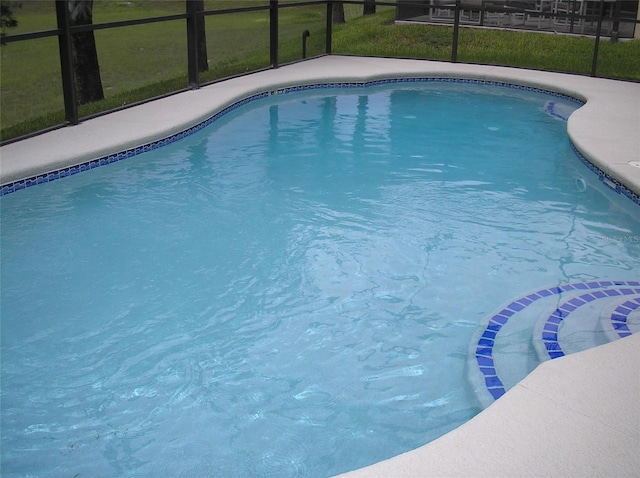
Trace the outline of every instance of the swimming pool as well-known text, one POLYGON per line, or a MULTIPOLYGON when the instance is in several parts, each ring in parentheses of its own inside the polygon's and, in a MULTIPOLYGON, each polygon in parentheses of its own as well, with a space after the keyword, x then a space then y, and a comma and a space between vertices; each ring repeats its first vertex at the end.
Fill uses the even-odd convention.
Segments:
MULTIPOLYGON (((518 204, 518 195, 527 196, 530 192, 514 184, 500 184, 496 179, 506 163, 499 164, 480 171, 483 181, 478 180, 478 171, 473 171, 473 175, 469 171, 459 171, 461 168, 447 156, 449 152, 446 148, 438 148, 437 141, 429 142, 429 146, 437 155, 442 155, 440 159, 424 158, 425 143, 416 143, 411 146, 416 148, 416 151, 406 151, 398 156, 413 162, 400 164, 405 168, 399 171, 392 171, 391 181, 384 183, 384 192, 388 195, 381 204, 378 197, 366 197, 362 200, 362 194, 353 194, 364 192, 367 180, 375 179, 387 179, 388 171, 380 163, 381 157, 388 156, 389 151, 375 141, 380 139, 380 133, 390 129, 390 124, 380 126, 375 120, 370 125, 372 155, 370 161, 376 165, 372 175, 365 175, 358 174, 362 170, 357 166, 363 166, 354 161, 342 175, 337 175, 333 167, 336 166, 338 157, 349 152, 341 149, 347 147, 343 136, 355 138, 356 135, 351 133, 357 130, 358 106, 370 112, 369 119, 375 118, 391 101, 380 98, 370 104, 367 99, 367 106, 360 106, 360 94, 357 99, 345 94, 339 102, 336 96, 335 102, 318 106, 318 100, 315 101, 315 110, 324 108, 334 116, 337 126, 326 134, 310 138, 314 141, 309 148, 309 141, 300 141, 301 139, 309 140, 309 137, 304 134, 309 134, 309 127, 313 118, 302 118, 297 128, 290 125, 287 129, 286 124, 287 116, 293 110, 278 106, 274 114, 272 105, 269 106, 268 114, 265 111, 262 120, 270 125, 276 122, 275 131, 297 139, 300 143, 300 149, 296 149, 296 157, 288 158, 290 161, 303 157, 308 159, 310 151, 317 150, 317 144, 330 144, 329 151, 336 155, 324 159, 320 166, 322 169, 314 174, 305 170, 306 163, 300 162, 284 170, 278 170, 277 163, 270 168, 255 168, 255 161, 239 161, 236 158, 228 161, 220 161, 215 172, 224 180, 217 185, 217 190, 203 179, 196 182, 195 192, 199 194, 198 199, 202 202, 212 198, 229 204, 246 204, 245 200, 258 198, 268 199, 245 210, 248 218, 243 231, 250 239, 260 236, 273 225, 266 220, 257 223, 251 220, 257 216, 262 217, 265 208, 288 212, 288 206, 281 202, 287 200, 295 204, 300 193, 312 193, 311 197, 306 199, 316 206, 321 203, 325 207, 316 212, 322 219, 329 219, 329 225, 322 232, 328 242, 322 242, 322 236, 313 239, 307 239, 305 226, 313 230, 313 224, 306 224, 300 217, 288 226, 292 232, 288 244, 310 244, 318 247, 311 247, 306 249, 305 255, 294 249, 286 256, 296 258, 296 253, 314 267, 308 272, 315 280, 310 282, 320 284, 323 290, 349 290, 349 297, 368 290, 364 285, 367 279, 362 279, 353 271, 353 266, 356 265, 356 273, 369 269, 376 271, 378 285, 374 300, 366 309, 355 307, 343 298, 337 301, 338 308, 335 303, 318 304, 324 307, 310 315, 317 320, 305 324, 309 327, 292 330, 291 344, 303 337, 305 341, 308 337, 318 336, 326 324, 323 321, 326 310, 337 309, 347 314, 346 317, 361 319, 365 310, 377 309, 373 320, 369 321, 370 331, 378 334, 378 340, 389 340, 389 333, 394 333, 394 322, 398 318, 391 313, 396 309, 407 309, 407 316, 419 317, 421 313, 419 301, 424 301, 434 295, 444 304, 446 314, 441 312, 447 319, 440 318, 439 322, 437 316, 432 323, 408 322, 414 332, 416 327, 422 327, 426 333, 417 338, 428 343, 436 343, 432 349, 435 356, 447 355, 444 353, 448 348, 440 346, 441 331, 451 323, 455 328, 468 329, 468 338, 481 320, 479 310, 474 310, 473 304, 464 302, 473 300, 468 288, 465 289, 465 281, 460 280, 460 270, 473 274, 479 268, 475 266, 484 266, 487 269, 486 259, 481 264, 471 256, 465 258, 464 265, 457 264, 453 268, 444 248, 438 256, 438 242, 441 244, 452 243, 452 242, 469 243, 476 248, 470 251, 483 252, 483 247, 488 250, 487 244, 475 237, 477 230, 471 236, 462 235, 462 240, 456 236, 459 230, 445 222, 438 234, 433 233, 433 238, 437 241, 432 246, 434 251, 429 253, 429 263, 436 273, 431 280, 436 290, 427 294, 427 291, 422 292, 429 297, 422 297, 415 292, 420 289, 420 281, 426 278, 420 274, 412 276, 403 272, 403 274, 398 274, 393 268, 402 271, 410 264, 416 262, 423 265, 420 261, 415 261, 416 244, 405 238, 401 248, 391 240, 396 238, 383 238, 380 242, 367 242, 370 230, 365 227, 367 224, 357 224, 358 217, 364 213, 361 210, 352 211, 341 211, 341 204, 352 204, 353 198, 365 209, 382 209, 383 214, 385 211, 383 206, 390 201, 401 207, 400 210, 415 211, 416 207, 422 213, 430 212, 439 220, 437 222, 433 217, 426 223, 432 225, 444 220, 451 211, 433 211, 433 205, 442 204, 442 200, 453 193, 459 201, 470 201, 469 203, 456 204, 455 212, 461 212, 468 222, 475 219, 468 215, 474 209, 468 206, 477 206, 475 200, 479 198, 495 208, 491 209, 495 213, 502 213, 501 205, 505 204, 504 199, 516 205, 511 216, 513 219, 509 222, 509 227, 515 227, 516 224, 525 230, 530 217, 524 218, 524 222, 515 220, 525 211, 530 212, 518 204), (300 184, 278 191, 278 194, 266 196, 254 195, 256 183, 265 180, 273 185, 282 184, 282 178, 292 179, 300 184), (395 290, 397 292, 398 286, 405 293, 411 295, 415 310, 407 309, 406 305, 397 305, 398 296, 391 293, 395 290), (324 191, 315 184, 317 176, 325 176, 330 179, 331 189, 324 191), (374 255, 365 261, 358 258, 365 257, 362 251, 351 250, 350 248, 359 247, 364 242, 374 255), (425 189, 405 189, 405 182, 432 187, 425 189), (340 225, 347 225, 347 233, 343 237, 338 230, 340 225), (241 183, 240 190, 226 188, 229 184, 241 183), (342 252, 339 249, 331 249, 338 246, 346 248, 342 252), (450 317, 463 317, 458 320, 451 321, 450 317), (380 268, 387 263, 389 271, 380 268), (347 113, 350 111, 356 112, 351 118, 347 113), (298 231, 291 225, 302 226, 298 231), (373 306, 381 304, 384 306, 379 308, 373 306), (233 168, 230 163, 236 161, 233 168), (385 284, 389 285, 388 290, 385 289, 385 284), (454 279, 447 282, 444 279, 454 279), (413 283, 418 282, 418 287, 413 283), (468 317, 476 317, 469 320, 468 317), (284 123, 281 127, 280 121, 284 123)), ((139 169, 131 165, 135 174, 132 174, 130 170, 116 173, 120 181, 117 189, 109 185, 112 184, 110 179, 100 183, 99 194, 88 193, 84 182, 83 174, 65 181, 81 181, 79 186, 74 186, 71 194, 68 192, 52 196, 60 201, 57 206, 68 213, 71 212, 73 216, 79 214, 85 219, 85 212, 91 216, 89 223, 85 223, 85 226, 89 226, 89 231, 98 226, 98 223, 104 223, 99 216, 95 217, 96 211, 91 209, 103 199, 107 199, 112 208, 118 204, 132 204, 126 195, 140 188, 155 192, 162 198, 168 199, 170 204, 172 201, 178 201, 181 195, 172 194, 167 190, 154 186, 154 181, 159 180, 161 167, 153 170, 139 169), (84 198, 82 204, 75 206, 68 201, 70 196, 77 195, 84 198), (134 176, 142 177, 142 181, 132 181, 131 178, 134 176), (118 196, 122 192, 125 196, 118 196)), ((558 173, 555 168, 550 171, 540 171, 531 165, 531 169, 527 169, 527 174, 538 179, 538 188, 542 180, 542 189, 563 199, 564 202, 576 188, 580 193, 582 183, 577 182, 574 173, 580 174, 580 179, 589 183, 589 171, 577 162, 568 177, 558 173), (551 184, 547 178, 556 176, 560 182, 551 184), (564 184, 564 187, 559 187, 558 184, 564 184)), ((365 376, 364 384, 372 384, 371 387, 375 390, 375 385, 384 388, 380 384, 386 381, 398 388, 403 380, 425 376, 424 366, 415 366, 413 362, 426 352, 418 352, 418 356, 406 345, 407 336, 395 337, 400 340, 406 350, 394 350, 397 357, 388 358, 387 360, 399 360, 404 353, 410 365, 395 367, 394 373, 386 375, 379 372, 375 366, 371 373, 365 376)), ((195 156, 191 156, 191 151, 204 147, 214 158, 223 158, 228 151, 226 149, 207 149, 209 146, 196 143, 190 143, 188 156, 176 149, 171 150, 171 161, 169 167, 177 176, 172 176, 169 182, 178 187, 181 193, 189 193, 179 187, 184 186, 182 174, 186 165, 200 172, 206 171, 207 165, 199 164, 195 156)), ((415 392, 400 393, 396 387, 390 397, 391 406, 385 408, 386 421, 393 422, 394 428, 404 419, 393 408, 400 408, 400 403, 421 400, 423 406, 422 414, 424 414, 424 406, 429 411, 440 408, 448 402, 456 401, 455 391, 452 397, 446 393, 435 393, 433 400, 424 401, 424 397, 411 397, 415 392)), ((471 140, 472 146, 477 146, 477 139, 485 136, 492 142, 491 152, 495 153, 502 143, 499 136, 498 141, 492 135, 497 134, 505 127, 504 116, 497 108, 488 112, 495 113, 495 118, 487 113, 486 120, 493 120, 481 126, 483 134, 469 135, 464 139, 471 140)), ((112 447, 107 446, 105 455, 111 457, 112 462, 117 463, 120 460, 131 460, 132 457, 125 454, 119 458, 123 446, 125 450, 129 440, 140 440, 140 436, 126 437, 129 430, 124 427, 114 427, 106 432, 109 440, 116 440, 119 443, 112 447)), ((265 418, 260 413, 260 401, 266 399, 260 395, 244 397, 247 403, 246 424, 241 424, 250 429, 255 422, 259 422, 265 418)), ((188 229, 181 227, 181 223, 176 216, 171 219, 178 222, 166 221, 156 221, 156 223, 162 222, 162 228, 156 231, 159 242, 166 241, 168 245, 172 241, 162 238, 167 233, 166 227, 179 237, 185 235, 188 229)), ((119 399, 133 403, 135 400, 153 399, 158 396, 158 390, 145 389, 144 387, 134 387, 128 396, 127 393, 122 393, 119 399)), ((298 393, 292 394, 294 401, 311 400, 314 407, 318 404, 314 400, 322 402, 324 390, 311 387, 302 388, 298 393)), ((388 232, 401 226, 413 230, 413 226, 419 226, 420 221, 411 215, 399 214, 397 218, 390 210, 382 215, 394 218, 393 228, 387 228, 388 232)), ((173 277, 173 271, 159 270, 164 267, 158 261, 154 266, 156 268, 154 277, 142 285, 142 291, 135 291, 137 294, 158 286, 153 282, 173 277)), ((261 461, 256 458, 256 462, 260 462, 262 466, 274 466, 282 464, 275 453, 270 456, 263 443, 253 452, 259 454, 261 461)), ((158 256, 144 250, 145 244, 137 242, 138 237, 130 237, 119 246, 118 251, 126 245, 135 245, 138 249, 136 252, 146 252, 146 261, 153 266, 154 260, 158 260, 158 256)), ((402 135, 406 133, 404 126, 416 123, 421 117, 413 112, 402 114, 395 134, 402 135)), ((96 229, 89 242, 84 244, 85 248, 84 252, 107 251, 100 242, 101 236, 96 229)), ((175 403, 171 402, 171 407, 181 408, 181 405, 176 405, 190 399, 192 394, 188 387, 181 390, 179 386, 176 389, 175 403)), ((535 109, 546 116, 543 116, 545 124, 557 126, 558 119, 548 114, 548 98, 535 109)), ((424 137, 430 139, 436 136, 445 139, 452 129, 449 123, 438 136, 433 133, 438 131, 434 125, 425 126, 424 137)), ((27 427, 25 428, 32 437, 34 433, 49 436, 65 431, 57 428, 27 427)), ((117 233, 123 226, 119 225, 122 210, 108 211, 106 223, 115 227, 117 233)), ((56 241, 54 237, 40 238, 50 244, 39 244, 35 249, 44 249, 43 254, 50 259, 49 255, 56 257, 55 251, 46 249, 54 246, 56 241)), ((76 318, 76 322, 82 324, 85 329, 81 334, 83 340, 93 336, 94 324, 84 321, 84 316, 76 318)), ((232 261, 237 255, 234 244, 227 244, 234 241, 223 241, 218 247, 230 251, 223 256, 232 261)), ((466 347, 456 347, 451 351, 451 360, 464 363, 466 347)), ((154 408, 156 414, 151 413, 146 418, 150 423, 165 423, 164 418, 158 416, 167 410, 154 408)), ((96 271, 86 271, 81 278, 83 283, 94 283, 100 280, 96 271)), ((41 200, 42 208, 48 215, 51 208, 55 208, 51 202, 52 194, 47 194, 41 200)), ((177 383, 171 380, 180 380, 180 370, 169 370, 167 368, 168 382, 157 379, 161 383, 177 383)), ((375 441, 373 443, 380 443, 376 446, 385 451, 382 456, 378 456, 376 459, 384 457, 384 453, 397 454, 398 448, 389 448, 388 443, 375 441)), ((176 339, 175 347, 183 346, 188 337, 185 336, 183 331, 175 330, 175 336, 170 336, 176 339)), ((120 326, 128 316, 135 315, 131 310, 125 309, 125 315, 112 315, 116 325, 120 326)), ((67 445, 70 449, 68 454, 78 453, 72 450, 86 448, 79 453, 88 452, 84 443, 69 442, 67 445)), ((344 367, 345 357, 340 355, 333 358, 335 365, 329 366, 333 374, 340 367, 337 366, 340 363, 344 367)), ((357 454, 359 459, 366 450, 357 448, 356 442, 350 442, 348 453, 357 454)), ((190 224, 197 224, 204 216, 190 211, 185 219, 191 221, 190 224)), ((600 237, 601 245, 619 248, 615 241, 608 236, 600 237)), ((61 295, 54 294, 42 301, 42 307, 48 307, 47 304, 55 304, 61 295)), ((492 308, 511 297, 509 294, 503 297, 499 294, 491 300, 492 308)), ((408 435, 412 432, 410 428, 401 429, 391 441, 397 446, 398 436, 408 435)), ((109 292, 120 298, 127 293, 127 286, 120 286, 118 290, 109 292)), ((168 296, 172 297, 176 304, 185 299, 183 296, 173 295, 175 292, 165 289, 168 296)), ((273 237, 270 235, 269 247, 282 247, 274 233, 273 237)), ((238 280, 240 287, 252 288, 251 279, 238 280)), ((92 289, 89 295, 96 296, 105 293, 104 287, 92 289)), ((251 148, 242 151, 242 158, 252 157, 255 152, 251 148)), ((250 128, 251 124, 246 122, 240 126, 246 130, 247 135, 253 134, 254 129, 250 128)), ((300 465, 300 461, 283 459, 282 461, 295 468, 300 465)), ((153 223, 154 215, 143 216, 141 223, 153 223)), ((136 260, 140 260, 135 254, 129 257, 127 253, 127 264, 134 264, 136 260)), ((297 107, 308 111, 307 107, 300 106, 305 103, 295 102, 289 106, 295 110, 297 107)), ((204 245, 197 246, 203 248, 195 252, 199 258, 208 251, 204 245)), ((315 423, 310 418, 305 425, 310 429, 321 424, 315 423)), ((596 180, 593 187, 581 193, 593 194, 592 190, 600 187, 596 180)), ((113 257, 108 255, 102 259, 106 264, 114 263, 113 257)), ((545 207, 562 208, 559 200, 558 203, 544 204, 545 207)), ((28 229, 19 231, 22 239, 30 235, 28 229)), ((351 429, 355 440, 359 439, 357 426, 351 429)), ((42 263, 35 260, 29 267, 38 269, 42 263)), ((475 412, 472 410, 459 412, 463 418, 475 412)), ((633 269, 619 273, 633 276, 637 270, 633 269)), ((140 432, 141 425, 135 426, 131 432, 134 435, 140 432)), ((529 257, 520 257, 519 264, 527 264, 529 257)), ((254 249, 259 257, 261 254, 268 255, 266 250, 254 249)), ((567 142, 565 141, 565 153, 573 154, 567 142)), ((290 356, 285 362, 295 363, 297 356, 290 356)), ((69 356, 69 364, 83 357, 69 356)), ((95 382, 95 390, 100 390, 105 385, 95 382)), ((193 465, 194 467, 200 466, 203 471, 205 465, 194 458, 198 462, 193 465)), ((204 453, 194 453, 193 456, 207 456, 206 449, 202 450, 204 453)), ((369 430, 361 427, 360 431, 364 438, 369 430)), ((87 232, 79 231, 70 233, 77 237, 87 232)), ((597 268, 597 264, 585 264, 587 269, 597 268)), ((65 403, 72 409, 75 406, 72 399, 65 403)), ((58 271, 60 279, 64 279, 64 268, 58 271)), ((589 273, 579 273, 576 277, 590 277, 589 273)), ((279 291, 272 296, 286 297, 286 289, 284 295, 279 291)), ((369 352, 373 356, 378 352, 374 346, 369 352)), ((127 416, 129 409, 123 408, 121 415, 127 416)), ((143 327, 140 330, 133 330, 142 334, 148 331, 143 327)), ((95 416, 87 418, 88 428, 95 416)), ((625 218, 624 206, 618 212, 625 218)), ((523 290, 519 288, 512 290, 516 295, 523 290)), ((196 423, 200 421, 195 415, 190 418, 196 423)), ((185 407, 188 410, 199 407, 197 403, 194 406, 185 407)), ((245 243, 236 247, 245 251, 245 243)), ((547 276, 538 271, 539 275, 548 281, 547 276)), ((63 341, 68 340, 62 334, 58 338, 63 341)), ((95 438, 97 441, 105 435, 98 434, 95 438)), ((302 450, 298 456, 305 456, 306 450, 302 450)), ((281 158, 282 151, 273 151, 281 158)), ((257 247, 249 240, 248 247, 257 247)), ((35 201, 29 207, 35 207, 39 201, 35 201)), ((90 257, 89 254, 80 254, 79 257, 90 257)), ((153 351, 149 351, 149 360, 153 357, 153 351)), ((277 275, 279 271, 266 268, 277 275)), ((147 324, 150 330, 153 331, 153 324, 147 324)), ((128 286, 130 288, 136 286, 133 281, 128 286)), ((524 154, 523 150, 518 150, 517 155, 524 154)), ((323 440, 314 440, 313 443, 322 443, 323 440)), ((173 287, 169 279, 167 284, 169 287, 173 287)), ((54 335, 63 331, 51 331, 54 335)), ((520 252, 525 255, 526 248, 524 248, 520 252)), ((407 101, 411 105, 416 104, 411 100, 407 101)), ((496 271, 495 276, 505 271, 496 271)), ((206 271, 195 271, 206 275, 206 271)), ((87 316, 91 308, 87 305, 87 316)), ((561 221, 555 225, 564 226, 561 221)), ((424 433, 418 432, 424 440, 424 433)), ((475 222, 480 230, 482 225, 475 222)), ((40 340, 48 340, 50 337, 41 338, 40 340)), ((212 364, 204 364, 205 369, 212 364)), ((173 433, 182 437, 183 433, 173 433)), ((224 118, 225 121, 230 121, 229 117, 224 118)), ((206 350, 206 344, 200 344, 206 350)), ((46 401, 46 395, 40 399, 46 401)), ((496 253, 499 256, 501 252, 499 249, 496 253)), ((440 378, 445 383, 447 378, 440 378)), ((458 115, 456 119, 466 115, 458 115)), ((165 164, 161 171, 165 172, 165 164)), ((180 449, 184 455, 184 447, 180 449)), ((311 99, 306 99, 306 105, 311 99)), ((557 131, 562 131, 563 128, 558 128, 557 131)), ((73 255, 71 251, 64 252, 73 255)), ((304 316, 304 306, 301 310, 304 316)), ((603 225, 598 226, 607 230, 603 225)), ((462 147, 469 147, 468 143, 462 147)), ((139 205, 145 208, 146 204, 139 205)), ((610 209, 607 208, 607 217, 610 209)), ((411 423, 413 420, 408 420, 407 423, 411 423)), ((278 446, 278 449, 287 448, 278 446)), ((224 124, 221 127, 223 128, 228 125, 224 124)), ((224 220, 219 223, 226 224, 224 220)), ((188 367, 184 369, 193 371, 188 367)), ((65 398, 64 394, 59 399, 65 398)), ((164 207, 166 203, 160 203, 164 207)), ((242 264, 242 260, 236 262, 242 264)), ((522 267, 514 267, 515 270, 522 267)), ((250 274, 244 274, 249 278, 250 274)), ((493 295, 494 291, 488 291, 493 295)), ((196 377, 199 381, 202 377, 196 377)), ((362 446, 369 449, 370 446, 362 446)), ((482 158, 478 158, 478 163, 482 158)))

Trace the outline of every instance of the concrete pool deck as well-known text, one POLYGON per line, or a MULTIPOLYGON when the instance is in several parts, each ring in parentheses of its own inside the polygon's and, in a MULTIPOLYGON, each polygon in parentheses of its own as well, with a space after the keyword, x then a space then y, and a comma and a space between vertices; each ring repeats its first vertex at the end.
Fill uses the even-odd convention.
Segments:
MULTIPOLYGON (((349 473, 348 477, 487 476, 550 476, 569 477, 600 476, 638 476, 640 466, 640 400, 640 333, 597 348, 544 363, 515 387, 473 419, 450 433, 420 448, 369 467, 349 473)), ((198 124, 224 108, 248 96, 285 87, 330 82, 366 81, 402 77, 453 77, 500 81, 551 90, 586 100, 587 104, 573 114, 568 123, 568 131, 573 143, 582 154, 612 178, 640 196, 640 84, 530 70, 412 60, 327 56, 229 80, 86 121, 77 126, 60 129, 0 148, 0 181, 3 185, 86 162, 168 137, 198 124)))

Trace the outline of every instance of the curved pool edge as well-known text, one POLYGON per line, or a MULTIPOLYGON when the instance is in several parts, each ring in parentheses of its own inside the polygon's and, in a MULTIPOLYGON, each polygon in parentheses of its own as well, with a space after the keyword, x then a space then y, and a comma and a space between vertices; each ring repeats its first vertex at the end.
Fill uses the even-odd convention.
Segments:
POLYGON ((636 194, 640 196, 640 168, 629 164, 640 159, 640 84, 565 74, 492 66, 459 64, 417 60, 339 56, 331 55, 231 79, 88 120, 76 126, 63 128, 0 147, 0 184, 6 184, 90 161, 167 138, 201 123, 222 110, 252 95, 288 87, 331 82, 359 82, 411 77, 452 77, 504 82, 544 89, 571 96, 586 102, 568 121, 568 134, 576 149, 591 163, 636 194))
MULTIPOLYGON (((640 84, 546 72, 500 67, 407 60, 336 56, 332 55, 232 79, 85 121, 77 126, 60 129, 0 148, 0 183, 4 184, 102 157, 165 138, 194 126, 234 103, 254 94, 288 87, 330 82, 357 82, 406 77, 451 77, 498 81, 544 89, 575 97, 588 103, 569 117, 568 132, 572 142, 584 158, 640 196, 640 169, 628 163, 640 160, 640 84)), ((351 478, 385 476, 593 476, 633 475, 640 466, 640 457, 633 454, 640 444, 640 379, 631 364, 640 362, 640 337, 629 337, 594 349, 545 363, 472 420, 427 445, 372 466, 346 474, 351 478)))
POLYGON ((469 421, 445 435, 419 448, 368 467, 340 475, 341 478, 414 477, 535 477, 635 476, 640 466, 640 457, 637 452, 640 441, 640 382, 636 367, 640 360, 640 333, 598 347, 543 363, 502 397, 469 421))

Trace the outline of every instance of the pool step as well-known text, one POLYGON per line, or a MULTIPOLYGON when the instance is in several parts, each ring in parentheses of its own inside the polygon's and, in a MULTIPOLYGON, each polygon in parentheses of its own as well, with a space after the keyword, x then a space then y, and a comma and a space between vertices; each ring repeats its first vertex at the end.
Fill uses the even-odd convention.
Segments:
POLYGON ((533 340, 540 361, 557 358, 567 354, 578 352, 622 337, 614 331, 619 330, 628 336, 632 333, 626 325, 627 316, 634 310, 622 304, 635 304, 635 299, 640 299, 640 287, 629 286, 625 284, 608 286, 567 297, 561 304, 547 315, 540 318, 534 329, 533 340), (617 320, 611 321, 612 313, 617 320), (620 309, 620 313, 614 314, 616 309, 620 309))
POLYGON ((610 341, 626 337, 632 334, 640 332, 640 297, 632 297, 620 304, 613 306, 609 312, 601 317, 601 326, 607 335, 610 341))
POLYGON ((485 327, 478 331, 469 348, 468 378, 481 406, 486 407, 501 396, 534 369, 540 362, 603 344, 640 331, 640 281, 591 281, 573 283, 541 289, 522 296, 506 305, 490 316, 485 327))

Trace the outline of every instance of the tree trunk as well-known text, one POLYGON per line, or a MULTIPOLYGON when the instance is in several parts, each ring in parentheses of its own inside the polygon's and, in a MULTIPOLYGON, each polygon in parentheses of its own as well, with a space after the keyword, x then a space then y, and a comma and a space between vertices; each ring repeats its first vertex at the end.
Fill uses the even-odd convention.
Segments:
MULTIPOLYGON (((104 99, 97 54, 94 31, 74 33, 71 37, 71 42, 73 58, 73 65, 78 103, 83 104, 104 99)), ((69 0, 70 26, 92 25, 92 14, 93 0, 69 0)))
POLYGON ((13 8, 21 8, 21 4, 14 4, 7 2, 0 2, 0 36, 5 36, 6 32, 6 29, 12 28, 16 28, 18 25, 18 21, 14 17, 13 8))
MULTIPOLYGON (((209 70, 208 65, 208 61, 206 37, 205 19, 204 15, 198 15, 196 18, 196 25, 198 49, 198 69, 199 73, 205 72, 209 70)), ((204 11, 204 0, 195 0, 196 4, 196 10, 200 12, 204 11)))
POLYGON ((339 2, 334 2, 332 9, 332 24, 345 24, 345 18, 344 7, 343 3, 339 2))
POLYGON ((363 15, 368 15, 375 14, 376 12, 376 7, 375 0, 364 0, 363 11, 363 15))

